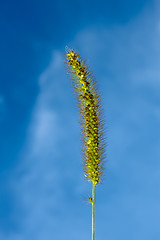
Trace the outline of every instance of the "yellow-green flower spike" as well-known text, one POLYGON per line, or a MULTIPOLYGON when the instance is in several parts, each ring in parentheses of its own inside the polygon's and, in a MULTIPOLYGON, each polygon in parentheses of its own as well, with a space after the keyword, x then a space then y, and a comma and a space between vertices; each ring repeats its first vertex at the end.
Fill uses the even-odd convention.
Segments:
POLYGON ((78 105, 80 112, 80 118, 82 138, 82 154, 84 161, 84 175, 88 181, 92 181, 94 185, 98 184, 102 179, 103 169, 104 149, 105 145, 104 143, 103 134, 104 130, 103 129, 102 108, 100 104, 100 98, 99 94, 97 90, 96 82, 88 68, 88 67, 85 61, 81 59, 79 53, 69 49, 66 53, 66 61, 68 73, 69 73, 72 80, 73 87, 76 94, 78 105))

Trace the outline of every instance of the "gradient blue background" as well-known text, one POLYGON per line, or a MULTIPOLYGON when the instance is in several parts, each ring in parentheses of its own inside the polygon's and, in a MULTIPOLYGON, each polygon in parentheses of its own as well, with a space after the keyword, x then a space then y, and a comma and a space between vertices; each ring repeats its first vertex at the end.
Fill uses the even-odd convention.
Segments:
POLYGON ((64 51, 66 45, 77 49, 86 60, 93 71, 101 90, 105 116, 106 128, 107 152, 105 179, 102 185, 98 186, 96 190, 96 239, 119 240, 160 240, 160 234, 160 2, 155 0, 104 0, 93 1, 89 0, 75 1, 32 0, 22 1, 0 0, 0 156, 0 240, 86 240, 91 239, 91 207, 85 200, 91 193, 91 185, 83 179, 80 151, 80 132, 78 122, 79 116, 70 81, 66 74, 64 66, 64 51))

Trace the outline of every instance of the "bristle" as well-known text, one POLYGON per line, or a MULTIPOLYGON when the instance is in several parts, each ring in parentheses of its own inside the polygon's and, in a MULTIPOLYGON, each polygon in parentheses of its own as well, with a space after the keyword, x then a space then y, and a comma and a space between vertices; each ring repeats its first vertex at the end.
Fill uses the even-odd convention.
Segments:
POLYGON ((82 141, 82 154, 84 161, 84 175, 88 181, 92 181, 94 185, 98 184, 102 180, 103 170, 104 148, 105 146, 103 136, 103 127, 102 108, 100 102, 100 97, 99 93, 97 89, 97 85, 96 81, 93 77, 91 71, 89 71, 88 67, 85 61, 81 59, 79 53, 69 49, 66 53, 66 61, 68 73, 69 73, 72 80, 72 82, 77 99, 78 107, 80 111, 80 118, 82 141))

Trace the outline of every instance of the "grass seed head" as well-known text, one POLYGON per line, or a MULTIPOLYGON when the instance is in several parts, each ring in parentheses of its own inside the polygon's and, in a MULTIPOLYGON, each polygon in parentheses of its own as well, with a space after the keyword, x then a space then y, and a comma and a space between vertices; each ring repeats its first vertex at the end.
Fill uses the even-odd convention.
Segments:
POLYGON ((99 94, 97 90, 96 81, 93 77, 91 72, 90 72, 86 63, 84 60, 82 60, 78 52, 68 49, 66 52, 66 60, 67 70, 70 75, 75 93, 77 98, 78 107, 80 111, 80 118, 82 141, 82 155, 84 160, 83 164, 84 168, 84 176, 88 181, 92 181, 95 186, 102 180, 103 170, 104 148, 105 147, 103 135, 104 131, 103 129, 102 108, 100 102, 100 98, 99 94))

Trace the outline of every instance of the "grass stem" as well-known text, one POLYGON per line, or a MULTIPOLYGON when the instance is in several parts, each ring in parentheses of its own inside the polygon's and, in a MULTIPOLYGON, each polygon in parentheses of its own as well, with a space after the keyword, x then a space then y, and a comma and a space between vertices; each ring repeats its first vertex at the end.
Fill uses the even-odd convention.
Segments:
POLYGON ((92 240, 95 240, 95 185, 92 181, 92 240))

